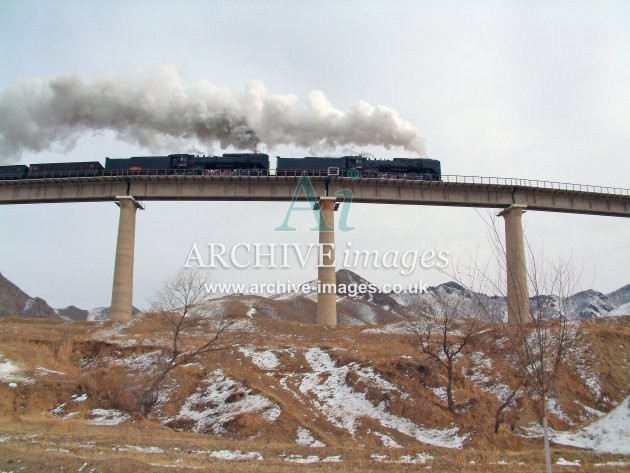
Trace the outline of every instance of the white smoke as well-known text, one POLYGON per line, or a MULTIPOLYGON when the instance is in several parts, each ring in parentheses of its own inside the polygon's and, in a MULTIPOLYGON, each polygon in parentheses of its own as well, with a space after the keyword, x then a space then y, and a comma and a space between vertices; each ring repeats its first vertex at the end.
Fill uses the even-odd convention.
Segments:
POLYGON ((155 153, 162 151, 176 152, 186 147, 232 147, 243 150, 252 150, 262 146, 269 148, 285 144, 317 150, 332 149, 339 146, 359 146, 378 145, 386 148, 399 147, 422 156, 426 154, 419 132, 390 108, 359 101, 346 112, 335 108, 321 90, 308 93, 305 106, 301 106, 296 95, 269 95, 262 82, 252 82, 244 93, 237 93, 204 80, 186 84, 175 65, 167 64, 150 70, 140 70, 97 82, 87 83, 75 76, 65 76, 47 80, 42 79, 17 82, 0 93, 0 160, 6 161, 20 157, 24 151, 42 151, 54 147, 71 150, 82 135, 112 130, 118 139, 141 146, 155 153))

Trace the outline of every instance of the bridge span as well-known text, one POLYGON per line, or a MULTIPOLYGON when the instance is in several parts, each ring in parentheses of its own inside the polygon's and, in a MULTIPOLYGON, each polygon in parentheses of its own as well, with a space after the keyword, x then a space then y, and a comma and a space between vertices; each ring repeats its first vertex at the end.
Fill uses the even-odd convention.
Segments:
MULTIPOLYGON (((323 176, 308 176, 317 196, 332 196, 345 189, 352 191, 352 202, 409 205, 436 205, 493 208, 505 208, 511 205, 524 205, 530 210, 630 217, 630 190, 626 189, 519 179, 493 178, 470 176, 443 176, 443 181, 323 176)), ((124 176, 74 177, 46 179, 28 179, 0 181, 0 204, 113 201, 120 195, 132 196, 140 201, 181 200, 288 201, 293 200, 300 176, 238 176, 130 175, 124 176)))
MULTIPOLYGON (((494 208, 502 209, 499 214, 505 222, 506 280, 509 323, 518 323, 527 319, 530 313, 527 270, 521 217, 525 210, 531 210, 622 217, 630 217, 630 190, 626 189, 530 180, 467 176, 442 176, 442 181, 378 178, 354 178, 346 176, 309 175, 310 190, 318 198, 315 207, 320 213, 320 244, 334 244, 334 220, 335 202, 351 196, 353 202, 407 205, 431 205, 494 208)), ((144 208, 140 201, 192 200, 201 201, 276 201, 307 200, 307 193, 296 193, 303 182, 300 175, 271 175, 259 176, 229 175, 223 176, 142 174, 128 173, 124 175, 7 180, 0 180, 0 204, 57 203, 113 201, 120 207, 120 212, 112 295, 112 320, 126 321, 132 318, 133 270, 136 210, 144 208)), ((317 308, 317 324, 333 327, 337 322, 335 293, 318 293, 317 308)), ((318 267, 318 280, 336 286, 334 251, 327 256, 327 267, 318 267)))

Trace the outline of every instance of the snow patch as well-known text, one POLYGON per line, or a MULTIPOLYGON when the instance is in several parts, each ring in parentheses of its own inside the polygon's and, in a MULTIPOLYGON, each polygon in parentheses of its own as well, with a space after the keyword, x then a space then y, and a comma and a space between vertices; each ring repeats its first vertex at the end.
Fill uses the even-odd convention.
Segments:
POLYGON ((492 359, 488 357, 482 352, 473 352, 468 355, 471 362, 471 366, 464 370, 464 375, 469 379, 477 386, 484 391, 495 396, 502 402, 506 400, 511 395, 512 391, 510 387, 496 379, 497 373, 494 369, 492 359))
MULTIPOLYGON (((539 438, 543 436, 543 428, 541 424, 537 422, 532 422, 525 426, 520 427, 517 432, 517 436, 518 435, 525 438, 539 438)), ((553 429, 549 429, 551 433, 553 429)))
POLYGON ((281 409, 278 405, 275 405, 263 413, 263 416, 268 422, 272 423, 276 421, 281 414, 282 410, 281 409))
POLYGON ((119 410, 115 409, 105 409, 97 408, 89 411, 90 415, 94 417, 87 423, 95 425, 117 425, 129 419, 129 415, 119 410))
POLYGON ((120 364, 126 366, 129 370, 145 374, 153 371, 158 365, 163 355, 161 350, 157 350, 139 355, 133 355, 121 360, 113 360, 114 364, 120 364))
POLYGON ((65 375, 65 373, 60 371, 53 370, 42 367, 39 367, 35 368, 35 375, 39 376, 56 375, 65 375))
POLYGON ((220 450, 208 452, 208 455, 213 458, 223 460, 263 460, 263 457, 261 453, 253 451, 249 452, 244 452, 237 450, 220 450))
POLYGON ((430 388, 434 395, 443 401, 446 402, 448 398, 447 393, 447 391, 445 387, 437 387, 435 388, 430 388))
POLYGON ((279 407, 264 396, 259 394, 253 394, 251 390, 239 382, 228 377, 218 368, 203 381, 204 388, 200 386, 195 393, 188 397, 181 408, 179 413, 172 421, 193 421, 192 431, 200 433, 207 432, 218 435, 224 435, 228 433, 224 426, 241 414, 250 413, 262 413, 268 420, 273 421, 279 416, 279 407))
POLYGON ((449 448, 461 448, 470 435, 458 435, 459 427, 455 426, 443 429, 422 427, 405 418, 399 417, 388 412, 388 404, 385 400, 375 406, 363 392, 357 392, 346 383, 346 377, 352 369, 362 379, 378 386, 381 390, 399 392, 399 389, 379 376, 370 369, 360 368, 354 363, 337 367, 328 353, 318 347, 309 349, 304 355, 312 370, 304 376, 299 388, 301 394, 313 396, 312 403, 316 409, 322 412, 333 425, 346 430, 354 437, 361 418, 370 417, 388 429, 395 430, 427 444, 449 448))
POLYGON ((394 438, 386 434, 379 432, 373 431, 375 432, 371 432, 380 439, 384 447, 389 448, 402 448, 402 446, 396 442, 394 438))
POLYGON ((630 315, 630 302, 621 305, 606 314, 608 316, 623 316, 630 315))
POLYGON ((54 415, 60 416, 64 414, 66 411, 66 403, 64 402, 50 409, 49 412, 54 415))
POLYGON ((598 452, 628 455, 630 455, 630 395, 622 403, 605 416, 589 425, 575 432, 555 432, 550 438, 557 444, 572 446, 585 449, 592 449, 598 452))
POLYGON ((22 370, 15 364, 7 358, 4 355, 0 353, 0 381, 8 384, 13 383, 28 383, 26 384, 34 383, 34 380, 22 375, 22 370))
POLYGON ((319 457, 314 455, 305 457, 301 455, 297 455, 293 454, 285 457, 284 460, 288 462, 303 464, 309 464, 316 463, 320 461, 319 457))
POLYGON ((101 321, 108 320, 110 315, 111 311, 109 307, 98 307, 88 311, 87 321, 101 321))
POLYGON ((321 448, 326 446, 324 443, 314 438, 311 432, 307 429, 302 427, 298 427, 297 432, 296 444, 316 448, 321 448))
POLYGON ((601 463, 595 463, 594 466, 597 467, 621 467, 630 466, 630 462, 626 462, 621 460, 619 461, 612 461, 601 463))
POLYGON ((585 350, 578 353, 574 349, 571 354, 576 358, 576 362, 574 363, 574 367, 578 375, 582 380, 586 386, 593 394, 596 398, 600 398, 602 394, 601 384, 599 378, 599 369, 593 366, 594 360, 588 356, 589 351, 585 350))
POLYGON ((386 334, 410 334, 414 333, 413 329, 409 325, 408 323, 395 323, 393 324, 388 324, 383 327, 375 328, 370 328, 362 330, 363 333, 386 334))
POLYGON ((122 447, 119 446, 113 447, 113 450, 120 451, 135 451, 145 453, 153 454, 157 454, 164 453, 164 450, 158 447, 152 446, 143 446, 131 445, 127 445, 122 447))
POLYGON ((575 425, 575 423, 565 414, 560 405, 557 399, 551 397, 546 398, 546 406, 549 413, 562 420, 569 425, 575 425))
POLYGON ((424 465, 434 458, 433 456, 425 453, 419 453, 415 455, 405 455, 401 456, 398 460, 391 459, 388 455, 374 454, 370 456, 371 460, 376 462, 383 463, 415 464, 420 464, 424 465))
POLYGON ((606 413, 593 408, 584 404, 579 401, 575 400, 574 402, 579 406, 588 414, 594 417, 598 418, 602 417, 607 414, 606 413))
POLYGON ((277 368, 280 364, 278 357, 271 351, 267 350, 263 351, 255 351, 252 346, 248 346, 244 347, 240 347, 239 350, 242 353, 247 357, 259 368, 266 371, 273 370, 277 368))

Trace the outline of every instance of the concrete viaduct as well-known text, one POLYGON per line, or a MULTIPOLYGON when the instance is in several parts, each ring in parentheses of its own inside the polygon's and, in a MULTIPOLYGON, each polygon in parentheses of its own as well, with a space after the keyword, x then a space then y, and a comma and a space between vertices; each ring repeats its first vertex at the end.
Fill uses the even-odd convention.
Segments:
MULTIPOLYGON (((524 241, 521 219, 524 210, 533 210, 622 217, 630 217, 630 189, 580 185, 545 181, 467 176, 442 176, 442 181, 371 178, 353 178, 334 176, 309 176, 315 195, 319 196, 315 205, 320 211, 320 243, 334 243, 334 214, 339 200, 351 190, 352 202, 415 205, 434 205, 497 208, 505 223, 508 317, 509 323, 516 323, 530 313, 524 241)), ((120 214, 112 295, 112 320, 123 321, 131 320, 135 226, 136 210, 143 208, 139 201, 177 200, 292 201, 300 180, 300 176, 239 176, 127 175, 115 176, 10 180, 0 181, 0 204, 114 201, 120 208, 120 214)), ((333 326, 337 324, 336 293, 318 293, 317 320, 318 325, 333 326)), ((318 278, 323 285, 336 283, 334 253, 323 260, 327 267, 318 267, 318 278)), ((303 192, 298 200, 307 200, 303 192)))

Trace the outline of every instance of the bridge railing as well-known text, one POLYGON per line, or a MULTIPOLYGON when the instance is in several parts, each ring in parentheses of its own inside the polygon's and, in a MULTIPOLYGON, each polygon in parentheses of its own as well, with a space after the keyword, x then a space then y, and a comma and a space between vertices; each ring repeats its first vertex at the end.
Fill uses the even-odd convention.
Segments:
POLYGON ((548 189, 598 193, 618 195, 630 195, 630 189, 616 187, 591 185, 532 179, 512 178, 475 176, 447 175, 442 175, 442 182, 494 185, 501 185, 515 187, 527 187, 548 189))
MULTIPOLYGON (((303 170, 253 170, 249 169, 221 170, 181 170, 177 169, 161 170, 132 170, 90 170, 55 172, 48 172, 0 174, 0 180, 10 180, 56 178, 67 178, 131 176, 197 175, 209 178, 225 176, 269 176, 284 177, 289 176, 298 177, 302 175, 303 170)), ((523 187, 584 192, 630 196, 630 189, 606 186, 599 186, 544 180, 479 176, 449 175, 442 175, 440 181, 450 183, 474 184, 483 185, 497 185, 515 187, 523 187)), ((312 170, 307 173, 312 177, 344 177, 354 179, 405 180, 420 180, 437 181, 436 176, 432 174, 360 172, 355 170, 345 171, 339 170, 338 174, 330 174, 328 170, 312 170)))

